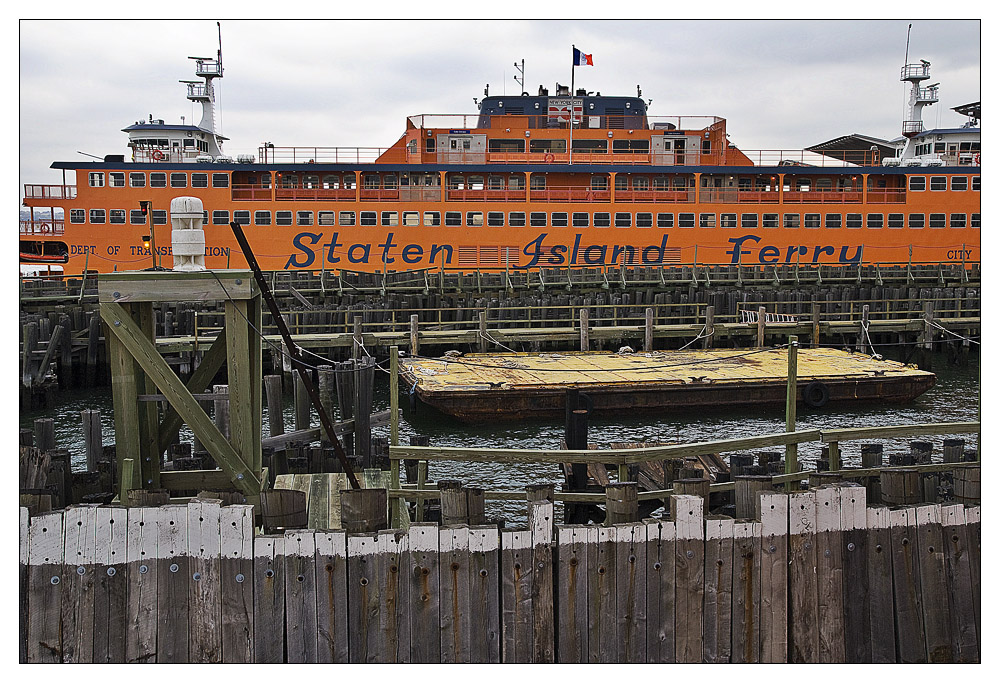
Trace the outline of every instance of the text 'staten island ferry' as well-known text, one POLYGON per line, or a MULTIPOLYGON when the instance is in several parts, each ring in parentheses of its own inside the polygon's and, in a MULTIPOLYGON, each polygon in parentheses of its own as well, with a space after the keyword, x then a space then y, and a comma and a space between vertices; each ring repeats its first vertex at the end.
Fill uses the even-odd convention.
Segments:
MULTIPOLYGON (((100 162, 54 162, 64 177, 59 185, 26 184, 24 202, 32 216, 20 224, 21 263, 59 263, 66 274, 143 269, 154 261, 172 266, 168 213, 174 197, 197 197, 204 205, 207 268, 245 266, 228 222, 241 222, 263 269, 365 270, 492 269, 699 264, 811 264, 979 262, 980 254, 980 103, 954 108, 970 120, 963 128, 925 130, 920 109, 938 101, 938 85, 922 85, 930 77, 929 62, 903 65, 900 79, 910 84, 909 114, 896 141, 849 135, 800 151, 742 151, 727 140, 725 119, 714 117, 650 117, 642 96, 608 96, 557 85, 554 92, 483 97, 477 115, 418 115, 407 118, 405 132, 389 149, 292 148, 263 143, 257 156, 225 157, 215 122, 215 80, 223 76, 221 48, 216 59, 194 58, 197 81, 185 81, 188 99, 203 106, 199 125, 171 124, 151 117, 126 127, 131 155, 108 155, 100 162), (155 258, 144 243, 151 233, 155 258)), ((574 66, 589 58, 574 48, 574 66)))

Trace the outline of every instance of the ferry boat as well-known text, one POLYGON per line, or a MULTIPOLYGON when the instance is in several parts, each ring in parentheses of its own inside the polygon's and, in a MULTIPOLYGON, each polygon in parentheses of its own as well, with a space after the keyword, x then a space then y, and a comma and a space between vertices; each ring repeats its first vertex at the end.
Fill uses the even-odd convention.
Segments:
POLYGON ((202 104, 202 119, 197 125, 148 118, 125 126, 129 152, 90 162, 54 162, 51 167, 63 173, 60 185, 25 184, 23 201, 31 216, 20 224, 21 264, 62 264, 65 274, 172 267, 169 207, 175 197, 196 197, 204 204, 205 264, 209 269, 246 266, 228 223, 241 223, 262 268, 364 271, 659 267, 687 264, 797 265, 836 264, 977 263, 980 259, 980 104, 954 108, 970 120, 961 128, 925 129, 921 109, 938 101, 938 84, 928 85, 930 62, 903 65, 900 79, 910 85, 909 111, 898 139, 867 145, 872 139, 856 135, 798 152, 741 150, 728 139, 725 119, 715 116, 649 116, 639 88, 635 96, 607 95, 563 86, 510 96, 485 95, 474 115, 409 115, 402 136, 388 148, 282 147, 263 142, 256 155, 226 157, 216 122, 216 81, 223 77, 221 45, 216 58, 193 58, 197 80, 184 81, 188 100, 202 104))

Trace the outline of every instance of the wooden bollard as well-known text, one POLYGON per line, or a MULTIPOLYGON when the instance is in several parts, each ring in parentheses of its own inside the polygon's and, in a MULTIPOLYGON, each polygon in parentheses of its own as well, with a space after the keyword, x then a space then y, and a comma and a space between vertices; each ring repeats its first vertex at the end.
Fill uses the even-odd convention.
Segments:
POLYGON ((763 348, 765 344, 766 311, 765 307, 759 307, 758 312, 756 348, 763 348))
POLYGON ((268 411, 268 420, 270 436, 277 436, 285 433, 282 399, 282 379, 281 375, 267 375, 263 379, 268 411))
POLYGON ((465 487, 466 501, 466 505, 468 513, 468 524, 473 525, 481 525, 486 524, 485 505, 485 489, 478 487, 465 487))
POLYGON ((943 462, 948 463, 952 463, 961 462, 963 457, 965 445, 964 439, 945 439, 943 443, 943 462))
POLYGON ((910 448, 911 454, 914 458, 916 464, 930 464, 933 447, 932 442, 920 441, 914 441, 910 443, 910 448))
POLYGON ((730 471, 732 476, 734 477, 746 474, 746 469, 753 466, 754 460, 753 456, 748 454, 734 454, 730 456, 730 471))
POLYGON ((487 342, 487 334, 488 336, 486 321, 486 311, 478 311, 478 349, 480 352, 484 352, 488 349, 487 342))
POLYGON ((643 350, 647 353, 653 352, 653 327, 654 317, 652 308, 646 308, 645 313, 644 340, 644 345, 643 350))
POLYGON ((589 309, 585 308, 581 308, 579 312, 580 328, 580 350, 585 352, 589 351, 589 309))
POLYGON ((530 484, 525 487, 527 501, 545 501, 554 502, 555 485, 550 483, 544 483, 542 484, 530 484))
MULTIPOLYGON (((307 527, 306 492, 289 489, 272 489, 261 492, 261 513, 265 533, 272 533, 279 532, 285 529, 298 529, 307 527)), ((342 491, 341 495, 342 505, 346 495, 353 491, 342 491)))
POLYGON ((752 519, 756 516, 758 494, 762 491, 773 489, 772 478, 766 475, 741 475, 735 477, 735 517, 739 519, 752 519))
POLYGON ((710 480, 703 477, 691 478, 678 479, 673 482, 673 495, 687 495, 698 496, 702 498, 704 505, 704 512, 707 516, 709 509, 710 480))
MULTIPOLYGON (((863 469, 883 467, 884 457, 884 450, 882 444, 873 443, 871 444, 861 444, 861 465, 863 469)), ((867 501, 871 504, 879 504, 882 500, 881 493, 880 478, 876 476, 865 478, 865 484, 867 501)))
POLYGON ((40 418, 33 421, 34 431, 34 440, 37 448, 44 453, 56 447, 55 438, 54 421, 50 418, 40 418))
POLYGON ((606 514, 605 525, 611 525, 619 523, 638 522, 638 484, 634 482, 620 482, 610 484, 605 487, 606 501, 606 514))
POLYGON ((296 431, 308 429, 310 425, 310 412, 311 405, 309 396, 298 372, 293 373, 294 399, 294 421, 296 431))
POLYGON ((981 470, 979 464, 956 468, 953 471, 953 488, 955 501, 967 505, 972 505, 980 502, 980 482, 981 470))
POLYGON ((419 318, 418 314, 412 314, 410 317, 410 325, 409 329, 410 341, 410 356, 418 356, 420 348, 419 335, 419 318))
POLYGON ((348 533, 373 532, 388 528, 388 520, 387 489, 353 489, 341 491, 342 526, 348 533))
POLYGON ((910 469, 891 469, 880 472, 880 482, 882 502, 886 505, 894 506, 914 505, 920 503, 921 495, 919 471, 910 469))
POLYGON ((33 446, 34 440, 34 435, 32 429, 21 428, 19 431, 19 446, 24 446, 29 447, 33 446))
POLYGON ((702 345, 705 350, 713 347, 715 307, 712 305, 708 305, 705 310, 705 336, 702 341, 702 345))
POLYGON ((441 480, 437 482, 440 495, 441 525, 468 524, 469 513, 468 502, 468 497, 460 481, 454 480, 441 480))
POLYGON ((165 489, 145 490, 147 489, 130 489, 127 494, 129 507, 158 507, 162 505, 169 504, 170 499, 169 492, 165 489))
POLYGON ((757 453, 757 465, 769 469, 770 463, 782 460, 782 453, 777 451, 765 451, 757 453))

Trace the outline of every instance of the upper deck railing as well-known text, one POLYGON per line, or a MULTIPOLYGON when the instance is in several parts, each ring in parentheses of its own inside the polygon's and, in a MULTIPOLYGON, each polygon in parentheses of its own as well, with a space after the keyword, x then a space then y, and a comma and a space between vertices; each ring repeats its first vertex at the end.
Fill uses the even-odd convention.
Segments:
MULTIPOLYGON (((492 128, 569 129, 569 120, 560 119, 540 110, 529 112, 499 115, 457 114, 424 114, 411 116, 407 119, 413 128, 423 129, 467 130, 492 128)), ((648 129, 660 132, 675 130, 703 131, 724 121, 720 116, 663 116, 655 117, 632 114, 612 114, 590 115, 585 112, 575 126, 574 130, 603 129, 648 129)))
POLYGON ((58 199, 75 199, 77 195, 77 187, 74 185, 56 185, 34 184, 24 184, 24 198, 31 198, 58 199))

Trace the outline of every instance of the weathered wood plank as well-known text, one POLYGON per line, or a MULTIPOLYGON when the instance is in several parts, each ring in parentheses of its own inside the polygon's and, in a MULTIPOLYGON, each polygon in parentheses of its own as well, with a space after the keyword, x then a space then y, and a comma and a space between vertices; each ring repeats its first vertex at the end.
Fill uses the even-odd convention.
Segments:
POLYGON ((788 659, 788 558, 789 496, 782 493, 768 492, 759 496, 759 510, 761 546, 760 585, 760 651, 759 662, 764 663, 786 663, 788 659))
POLYGON ((441 648, 438 630, 439 620, 439 539, 437 525, 425 523, 411 525, 408 532, 409 558, 407 597, 408 602, 410 643, 410 663, 439 663, 441 658, 441 648))
POLYGON ((704 662, 709 663, 727 663, 731 661, 732 641, 733 553, 734 519, 716 517, 706 519, 704 617, 704 662))
POLYGON ((924 505, 916 508, 917 536, 917 555, 919 560, 921 607, 924 629, 927 661, 931 663, 951 663, 955 661, 950 630, 950 617, 948 608, 947 566, 940 519, 940 505, 924 505))
POLYGON ((596 542, 596 528, 583 525, 561 525, 558 529, 558 551, 557 574, 558 596, 557 600, 559 629, 556 634, 558 658, 559 663, 588 663, 589 657, 588 578, 589 574, 588 549, 589 543, 596 542))
MULTIPOLYGON (((646 599, 647 635, 646 646, 648 663, 671 663, 675 661, 675 552, 676 534, 674 522, 658 520, 646 523, 647 548, 646 553, 646 599)), ((586 611, 581 618, 586 622, 586 611)))
POLYGON ((345 533, 341 531, 315 533, 316 555, 317 618, 317 660, 321 663, 347 663, 349 659, 347 608, 348 604, 347 585, 347 542, 345 533))
POLYGON ((62 513, 53 513, 30 518, 28 544, 28 588, 27 659, 29 663, 59 663, 62 659, 63 646, 60 614, 61 608, 62 576, 64 557, 64 541, 63 536, 64 522, 62 513))
POLYGON ((816 499, 814 491, 790 494, 789 503, 789 579, 790 661, 794 663, 819 663, 818 591, 816 569, 816 499))
POLYGON ((473 663, 500 663, 499 560, 499 531, 495 525, 470 526, 469 536, 470 616, 470 658, 473 663))
POLYGON ((675 632, 675 655, 678 663, 701 663, 704 657, 703 640, 704 621, 702 607, 704 592, 704 536, 703 503, 699 496, 670 496, 671 518, 675 521, 677 538, 675 549, 675 603, 676 607, 675 632))
POLYGON ((122 507, 97 507, 97 549, 94 594, 94 663, 125 663, 125 636, 128 582, 126 569, 127 539, 127 510, 122 507))
POLYGON ((597 527, 596 543, 591 544, 588 549, 590 555, 588 563, 590 572, 588 579, 590 633, 589 638, 589 663, 616 663, 618 646, 617 631, 617 619, 615 603, 616 596, 615 579, 616 527, 597 527))
POLYGON ((221 643, 222 661, 229 663, 250 663, 254 661, 253 648, 254 644, 253 569, 253 505, 228 505, 220 509, 221 560, 220 564, 221 594, 221 643))
POLYGON ((380 599, 377 562, 378 544, 378 536, 374 533, 367 534, 351 534, 347 537, 349 589, 348 602, 349 648, 349 663, 385 663, 385 654, 379 624, 380 599))
POLYGON ((469 531, 467 526, 449 526, 440 528, 439 538, 440 550, 440 621, 441 663, 469 663, 471 659, 469 639, 470 632, 469 617, 469 531))
POLYGON ((29 520, 28 507, 19 507, 19 632, 18 636, 19 644, 19 664, 27 663, 27 634, 28 612, 28 554, 29 520))
POLYGON ((822 487, 816 490, 816 513, 817 533, 816 537, 817 559, 816 569, 818 602, 819 652, 820 663, 841 663, 845 661, 843 564, 842 551, 840 500, 839 490, 835 487, 822 487))
POLYGON ((126 557, 128 581, 126 621, 126 644, 125 651, 127 663, 155 663, 157 654, 156 648, 158 569, 158 537, 160 508, 136 508, 128 508, 126 557))
POLYGON ((254 537, 254 566, 253 570, 254 586, 254 645, 253 650, 255 663, 283 663, 285 659, 284 648, 285 636, 284 535, 261 536, 254 537))
POLYGON ((62 572, 62 602, 61 609, 63 650, 61 659, 65 663, 94 663, 95 581, 99 568, 97 564, 97 508, 93 506, 74 507, 66 508, 63 516, 64 532, 64 551, 65 565, 62 572))
POLYGON ((973 601, 972 577, 970 568, 968 531, 965 510, 962 505, 941 506, 942 528, 947 565, 948 611, 951 619, 950 628, 955 661, 961 663, 980 662, 979 638, 976 629, 973 601))
POLYGON ((969 543, 970 572, 972 576, 972 604, 975 612, 977 634, 982 634, 981 623, 981 517, 981 507, 966 507, 966 515, 969 543))
POLYGON ((645 572, 646 530, 644 524, 623 524, 616 527, 616 550, 615 554, 616 590, 616 615, 618 638, 618 661, 624 663, 646 663, 646 577, 645 572))
POLYGON ((892 552, 892 567, 896 630, 897 654, 899 663, 919 663, 926 662, 926 644, 921 616, 919 562, 917 557, 916 514, 913 508, 890 510, 889 517, 892 552))
POLYGON ((314 533, 310 531, 287 531, 284 540, 285 620, 286 648, 286 662, 291 663, 315 663, 317 659, 317 613, 315 563, 316 546, 314 533))
POLYGON ((220 568, 221 556, 220 515, 222 501, 215 499, 196 499, 189 503, 187 513, 189 569, 190 574, 189 591, 189 626, 190 658, 192 663, 217 663, 222 661, 220 568))
POLYGON ((555 663, 554 569, 553 554, 553 545, 555 516, 553 502, 546 500, 528 502, 528 523, 532 539, 532 582, 531 586, 533 663, 555 663))
POLYGON ((895 630, 893 604, 891 536, 889 529, 889 509, 884 507, 866 509, 865 513, 867 532, 866 547, 867 563, 868 607, 869 621, 862 634, 869 639, 871 644, 871 663, 896 663, 895 630))
POLYGON ((759 655, 759 606, 760 584, 760 522, 735 522, 733 529, 733 554, 732 643, 731 662, 736 663, 757 663, 759 655))
POLYGON ((380 531, 377 536, 378 549, 377 560, 378 591, 380 596, 379 619, 380 638, 384 661, 391 663, 407 663, 409 659, 409 622, 405 610, 407 599, 408 582, 402 576, 402 570, 406 565, 408 554, 408 537, 404 531, 390 529, 380 531))
POLYGON ((158 546, 156 559, 157 595, 157 663, 188 663, 190 659, 188 615, 189 609, 190 559, 188 555, 187 505, 163 505, 157 524, 158 546))

